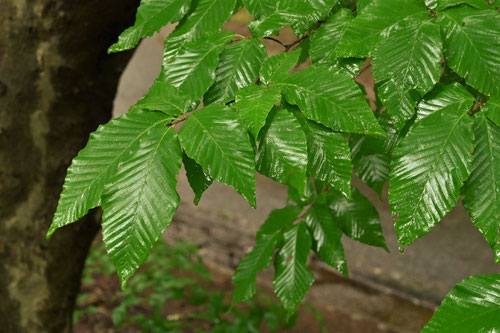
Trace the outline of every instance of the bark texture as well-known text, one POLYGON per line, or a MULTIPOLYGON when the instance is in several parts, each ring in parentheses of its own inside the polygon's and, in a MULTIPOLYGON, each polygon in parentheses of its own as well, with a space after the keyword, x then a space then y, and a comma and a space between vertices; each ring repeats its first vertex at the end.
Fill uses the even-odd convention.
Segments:
POLYGON ((80 284, 80 276, 89 245, 98 229, 98 212, 93 212, 82 221, 60 230, 47 242, 45 235, 56 207, 59 195, 69 162, 85 144, 88 134, 110 118, 118 79, 131 54, 107 55, 106 50, 117 38, 118 34, 132 23, 139 0, 78 0, 66 1, 44 0, 0 0, 0 318, 0 332, 67 332, 71 330, 71 318, 75 300, 80 284))

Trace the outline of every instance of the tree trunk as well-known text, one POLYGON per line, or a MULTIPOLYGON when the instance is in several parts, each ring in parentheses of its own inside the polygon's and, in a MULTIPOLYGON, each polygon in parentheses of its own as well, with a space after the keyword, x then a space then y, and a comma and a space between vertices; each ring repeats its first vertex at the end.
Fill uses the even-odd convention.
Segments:
POLYGON ((90 132, 110 118, 118 80, 130 54, 107 55, 106 50, 117 38, 118 34, 132 22, 139 0, 78 0, 66 1, 44 0, 0 0, 0 332, 67 332, 71 330, 72 313, 79 288, 81 273, 89 246, 99 227, 97 211, 91 212, 84 220, 60 230, 48 241, 44 238, 55 210, 67 168, 71 160, 84 145, 90 132))

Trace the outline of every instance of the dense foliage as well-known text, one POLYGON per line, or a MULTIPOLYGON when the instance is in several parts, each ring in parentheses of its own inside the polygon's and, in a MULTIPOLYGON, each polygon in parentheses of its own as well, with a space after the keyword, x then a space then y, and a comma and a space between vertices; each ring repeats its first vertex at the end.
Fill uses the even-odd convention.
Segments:
MULTIPOLYGON (((103 206, 103 241, 123 283, 142 265, 154 244, 168 226, 180 200, 176 190, 176 177, 183 162, 197 202, 214 180, 231 186, 255 207, 255 171, 289 186, 290 205, 272 212, 259 231, 254 249, 243 258, 234 276, 234 303, 250 299, 254 295, 256 274, 274 262, 276 295, 292 314, 315 280, 307 265, 310 251, 343 274, 348 275, 341 239, 343 234, 360 242, 386 248, 376 208, 351 183, 352 171, 379 194, 385 182, 390 181, 389 200, 399 241, 404 247, 431 230, 462 198, 471 219, 494 250, 497 264, 500 260, 500 15, 497 0, 362 0, 356 1, 312 0, 142 0, 134 26, 124 31, 110 53, 130 49, 168 23, 180 21, 174 32, 166 38, 161 74, 148 92, 128 113, 100 127, 71 164, 49 234, 85 215, 92 207, 103 206), (249 38, 222 30, 223 24, 243 5, 255 19, 248 25, 254 37, 249 38), (370 59, 379 109, 373 111, 365 99, 363 89, 353 80, 370 59), (272 36, 288 25, 298 38, 294 43, 284 44, 272 36), (284 52, 269 58, 261 38, 271 39, 282 45, 284 52), (310 58, 313 65, 296 72, 296 65, 310 58)), ((480 299, 491 291, 498 298, 498 276, 473 278, 456 287, 470 289, 476 282, 481 285, 472 292, 453 292, 426 331, 441 331, 456 315, 462 319, 486 304, 480 299)), ((488 317, 470 322, 470 331, 500 327, 500 320, 488 317)))

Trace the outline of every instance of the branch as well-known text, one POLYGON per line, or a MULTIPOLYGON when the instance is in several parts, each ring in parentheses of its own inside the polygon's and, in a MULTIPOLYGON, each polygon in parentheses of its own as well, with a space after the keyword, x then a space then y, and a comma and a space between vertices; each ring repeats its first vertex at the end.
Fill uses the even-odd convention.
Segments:
POLYGON ((324 23, 327 21, 321 20, 320 20, 315 27, 312 28, 309 32, 305 34, 300 38, 289 44, 284 44, 283 42, 276 38, 272 37, 264 37, 264 39, 270 40, 275 42, 282 46, 285 50, 285 52, 289 52, 291 48, 301 43, 306 39, 324 23))
POLYGON ((179 123, 183 122, 188 119, 189 115, 186 115, 186 116, 179 118, 178 118, 167 124, 164 126, 169 127, 174 126, 179 123))

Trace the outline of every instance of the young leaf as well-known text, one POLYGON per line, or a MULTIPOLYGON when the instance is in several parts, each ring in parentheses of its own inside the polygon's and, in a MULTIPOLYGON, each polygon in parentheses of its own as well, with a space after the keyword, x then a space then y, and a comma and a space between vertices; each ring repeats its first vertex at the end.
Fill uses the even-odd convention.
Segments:
POLYGON ((202 167, 192 159, 187 156, 184 151, 182 156, 182 160, 186 171, 186 175, 189 183, 195 194, 194 203, 196 205, 198 205, 202 195, 208 188, 212 184, 213 180, 209 175, 204 172, 202 167))
POLYGON ((163 60, 163 68, 166 68, 173 57, 181 51, 186 43, 204 38, 208 35, 218 33, 221 29, 224 23, 229 19, 232 14, 236 4, 236 0, 191 0, 191 8, 185 19, 181 21, 173 33, 170 34, 165 41, 163 60))
POLYGON ((276 247, 283 237, 281 229, 293 223, 301 211, 300 207, 292 206, 288 206, 282 209, 273 210, 269 217, 259 230, 257 234, 257 239, 254 248, 240 261, 233 277, 233 283, 235 286, 232 303, 235 304, 239 302, 250 300, 254 295, 256 291, 256 279, 258 272, 268 267, 271 262, 276 247))
POLYGON ((271 14, 257 21, 249 23, 249 27, 255 36, 264 37, 279 33, 280 29, 286 25, 290 26, 296 35, 300 37, 311 28, 319 21, 327 16, 338 0, 282 0, 277 2, 275 11, 271 14))
POLYGON ((165 112, 168 115, 175 117, 192 110, 196 107, 196 103, 188 96, 182 94, 178 89, 167 83, 160 80, 156 80, 151 87, 148 93, 132 107, 132 111, 140 109, 165 112))
POLYGON ((236 110, 240 111, 240 117, 247 126, 250 132, 256 140, 261 129, 265 125, 268 114, 275 104, 281 101, 281 93, 280 89, 273 87, 268 87, 253 85, 243 88, 238 91, 236 97, 236 102, 233 106, 236 110))
POLYGON ((231 186, 255 207, 255 166, 253 149, 250 143, 250 138, 244 125, 240 123, 238 115, 229 108, 217 104, 213 104, 191 114, 179 132, 179 137, 186 154, 202 166, 204 171, 213 179, 231 186))
POLYGON ((333 52, 337 44, 354 18, 351 11, 346 8, 342 8, 336 13, 328 18, 328 20, 315 32, 310 36, 310 46, 309 53, 313 63, 318 63, 331 60, 333 52))
POLYGON ((284 76, 297 64, 300 54, 298 50, 295 50, 291 52, 287 52, 275 55, 266 59, 263 63, 260 72, 260 80, 266 85, 270 84, 281 77, 284 76))
POLYGON ((255 82, 259 74, 259 70, 263 61, 267 58, 267 54, 264 44, 256 39, 243 39, 227 46, 220 57, 216 72, 216 80, 213 86, 207 92, 204 97, 205 106, 212 103, 225 103, 235 98, 236 93, 239 89, 249 85, 255 82))
POLYGON ((382 34, 388 31, 397 23, 409 17, 419 17, 424 18, 428 17, 428 12, 423 2, 419 0, 409 0, 405 1, 395 0, 373 0, 365 6, 361 12, 352 22, 341 38, 336 47, 334 52, 335 56, 342 57, 355 57, 364 58, 372 55, 374 49, 382 34))
POLYGON ((488 101, 482 108, 483 109, 486 116, 498 126, 500 126, 500 95, 496 95, 498 96, 492 96, 488 101))
POLYGON ((488 95, 492 95, 500 92, 500 52, 497 52, 500 48, 500 13, 490 10, 478 10, 465 6, 461 6, 440 12, 439 21, 444 42, 444 53, 447 65, 457 73, 464 77, 467 83, 482 93, 488 95))
POLYGON ((475 141, 474 160, 472 166, 472 172, 465 186, 463 203, 473 222, 484 236, 494 251, 496 262, 500 264, 500 239, 499 235, 500 231, 500 128, 481 114, 477 115, 475 121, 475 141))
POLYGON ((443 86, 438 86, 437 89, 423 99, 418 105, 416 121, 417 122, 426 117, 436 112, 443 110, 449 110, 450 112, 457 111, 461 113, 469 111, 472 107, 475 101, 474 97, 461 85, 457 82, 443 86))
POLYGON ((473 276, 466 279, 458 284, 450 291, 441 305, 428 323, 421 332, 424 333, 459 332, 497 332, 500 328, 500 274, 473 276))
POLYGON ((309 270, 307 266, 307 261, 312 244, 311 237, 305 224, 302 222, 295 225, 286 231, 283 236, 283 244, 276 257, 275 264, 275 276, 273 282, 275 293, 289 314, 293 313, 300 304, 314 281, 314 276, 309 270))
POLYGON ((91 209, 100 205, 104 187, 122 160, 129 156, 132 147, 142 138, 148 135, 149 131, 156 127, 163 127, 171 120, 171 116, 158 112, 151 112, 138 110, 133 113, 124 115, 111 121, 107 124, 100 126, 96 132, 92 133, 86 146, 74 159, 68 171, 55 215, 47 234, 49 238, 56 229, 74 222, 85 215, 91 209))
POLYGON ((365 136, 355 135, 350 138, 349 141, 351 148, 352 162, 356 175, 380 196, 382 195, 382 191, 385 184, 389 178, 389 173, 391 157, 384 149, 384 142, 380 139, 376 139, 365 136))
POLYGON ((142 0, 140 5, 137 11, 135 25, 127 29, 119 36, 119 40, 109 48, 108 52, 111 53, 118 52, 134 48, 139 43, 140 39, 151 36, 156 32, 169 23, 173 23, 182 19, 189 9, 191 2, 190 0, 142 0))
POLYGON ((120 162, 105 187, 102 198, 103 216, 102 230, 104 243, 110 258, 116 268, 122 282, 123 289, 128 279, 146 260, 151 249, 170 223, 179 203, 180 198, 176 190, 177 182, 176 178, 181 166, 181 150, 175 131, 172 127, 159 126, 150 130, 136 145, 129 155, 120 162))
POLYGON ((311 176, 318 180, 322 181, 339 191, 347 197, 350 197, 351 180, 352 172, 350 148, 346 138, 344 134, 334 132, 327 128, 304 118, 300 114, 297 109, 296 113, 298 118, 307 137, 308 151, 308 171, 311 176))
POLYGON ((343 246, 341 242, 341 238, 343 233, 328 206, 317 204, 311 208, 305 217, 305 222, 307 225, 313 238, 313 249, 318 257, 324 261, 329 265, 339 271, 347 277, 348 275, 347 264, 345 259, 343 246))
POLYGON ((430 230, 439 220, 455 206, 459 198, 460 188, 469 175, 471 170, 474 136, 472 128, 473 120, 467 113, 459 110, 442 109, 416 123, 394 152, 391 166, 389 200, 393 213, 398 214, 399 218, 395 223, 399 241, 402 245, 407 245, 430 230))
POLYGON ((279 77, 275 85, 283 90, 285 101, 291 104, 297 105, 306 117, 336 131, 385 136, 385 132, 381 128, 357 85, 347 73, 319 66, 312 66, 304 70, 288 75, 279 77))
POLYGON ((301 193, 305 192, 307 180, 307 162, 308 158, 306 137, 296 117, 287 110, 281 107, 274 107, 268 117, 266 125, 262 129, 257 140, 256 161, 257 171, 264 175, 273 179, 281 183, 293 186, 301 193))
POLYGON ((202 97, 205 93, 215 81, 215 72, 219 59, 219 54, 224 50, 224 45, 233 39, 234 35, 232 32, 224 32, 210 35, 203 39, 186 43, 183 48, 164 68, 159 80, 163 80, 178 88, 184 94, 196 99, 202 97))
POLYGON ((328 191, 328 204, 330 209, 334 212, 336 221, 339 221, 343 232, 352 239, 362 243, 383 248, 388 252, 388 249, 382 232, 382 228, 379 215, 376 209, 371 203, 358 189, 353 187, 352 190, 352 200, 349 200, 339 193, 335 191, 328 191))

